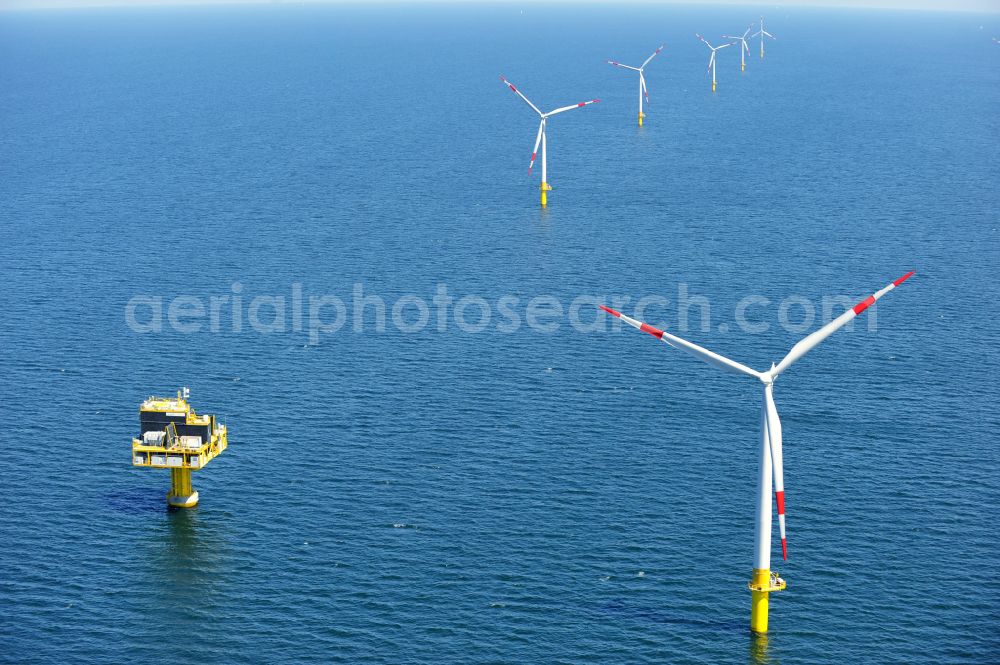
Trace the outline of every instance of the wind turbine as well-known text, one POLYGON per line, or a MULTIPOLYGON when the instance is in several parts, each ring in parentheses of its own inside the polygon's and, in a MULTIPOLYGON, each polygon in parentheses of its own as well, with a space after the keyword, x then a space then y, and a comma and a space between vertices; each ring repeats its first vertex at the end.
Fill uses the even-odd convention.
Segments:
POLYGON ((645 115, 643 112, 643 97, 645 97, 648 104, 648 93, 644 77, 644 68, 655 56, 661 52, 664 47, 662 44, 656 50, 641 66, 637 67, 627 65, 611 60, 607 60, 608 64, 639 72, 639 101, 638 124, 641 128, 645 115))
POLYGON ((745 54, 749 54, 750 51, 747 42, 747 37, 754 24, 751 24, 743 34, 742 36, 733 36, 723 35, 723 38, 734 39, 741 43, 740 53, 741 51, 741 71, 745 71, 745 54))
POLYGON ((561 107, 547 113, 543 113, 522 93, 501 74, 499 79, 530 106, 540 117, 540 123, 529 165, 528 173, 531 173, 540 144, 541 148, 542 171, 541 178, 541 207, 547 207, 547 193, 552 189, 547 180, 546 127, 547 119, 553 115, 599 102, 599 99, 582 102, 569 106, 561 107))
POLYGON ((775 37, 764 29, 764 19, 765 18, 761 17, 760 22, 760 30, 752 35, 751 34, 751 38, 760 35, 760 58, 764 58, 764 36, 766 36, 776 40, 776 37, 775 37))
POLYGON ((753 579, 747 585, 752 592, 751 631, 766 634, 768 621, 768 593, 784 590, 787 583, 770 570, 772 519, 771 489, 773 480, 783 558, 787 559, 781 425, 772 395, 774 381, 791 365, 886 294, 913 275, 911 271, 860 302, 833 320, 796 343, 781 361, 766 371, 760 372, 678 337, 601 305, 602 309, 632 326, 725 371, 746 376, 761 381, 763 391, 757 497, 753 579))
POLYGON ((708 66, 712 73, 712 91, 716 92, 716 52, 722 49, 733 45, 734 43, 725 44, 718 47, 714 47, 708 42, 701 35, 696 33, 696 36, 711 49, 711 54, 708 66))

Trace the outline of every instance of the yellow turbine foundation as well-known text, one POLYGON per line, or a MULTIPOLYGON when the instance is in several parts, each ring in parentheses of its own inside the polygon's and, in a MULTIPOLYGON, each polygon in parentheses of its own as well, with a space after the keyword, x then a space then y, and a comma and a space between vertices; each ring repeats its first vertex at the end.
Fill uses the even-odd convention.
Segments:
POLYGON ((545 182, 541 182, 541 195, 540 193, 541 200, 541 207, 547 207, 547 194, 552 188, 545 182))
POLYGON ((772 581, 770 569, 754 569, 753 577, 748 586, 752 594, 750 629, 752 633, 765 634, 768 630, 769 593, 783 590, 787 587, 785 581, 778 578, 776 583, 772 581))
POLYGON ((741 62, 741 71, 745 71, 745 62, 741 62))
POLYGON ((643 120, 645 116, 645 114, 640 112, 638 115, 638 124, 640 127, 643 126, 643 120))
MULTIPOLYGON (((760 590, 752 590, 752 600, 750 628, 752 632, 759 633, 766 633, 768 629, 768 613, 769 607, 768 596, 769 592, 760 590)), ((769 570, 755 569, 753 582, 755 586, 765 585, 769 585, 769 570)))
POLYGON ((715 92, 716 90, 716 83, 714 80, 712 83, 712 91, 715 92))
POLYGON ((198 492, 193 490, 191 479, 191 470, 186 468, 179 469, 171 469, 171 489, 167 497, 168 504, 173 507, 186 508, 194 507, 198 502, 199 497, 198 492))

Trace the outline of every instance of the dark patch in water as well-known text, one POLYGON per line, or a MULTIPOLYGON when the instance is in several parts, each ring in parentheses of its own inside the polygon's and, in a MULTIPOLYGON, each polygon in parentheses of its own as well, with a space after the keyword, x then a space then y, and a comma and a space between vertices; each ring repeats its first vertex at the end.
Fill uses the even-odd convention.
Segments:
POLYGON ((105 496, 105 503, 112 511, 127 513, 164 513, 167 509, 164 494, 159 491, 150 489, 142 490, 125 490, 112 492, 105 496))

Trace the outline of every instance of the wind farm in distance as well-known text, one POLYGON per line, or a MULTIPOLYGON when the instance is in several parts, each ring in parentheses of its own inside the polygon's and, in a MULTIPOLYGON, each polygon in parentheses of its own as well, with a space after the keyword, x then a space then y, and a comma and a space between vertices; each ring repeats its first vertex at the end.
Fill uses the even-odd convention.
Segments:
MULTIPOLYGON (((501 74, 500 80, 534 110, 541 117, 530 159, 528 173, 530 175, 540 148, 541 152, 541 164, 540 206, 544 208, 548 207, 548 194, 552 189, 547 176, 547 155, 546 122, 550 116, 601 101, 596 99, 570 106, 558 108, 547 113, 542 112, 517 88, 501 74)), ((717 90, 717 54, 720 50, 739 44, 740 60, 740 71, 745 73, 746 67, 745 53, 749 53, 748 38, 760 37, 760 60, 765 58, 764 38, 777 39, 764 29, 764 20, 763 15, 757 24, 750 25, 741 36, 723 36, 723 38, 737 40, 716 46, 712 44, 701 35, 696 33, 695 37, 707 46, 710 52, 706 73, 711 75, 711 89, 714 94, 717 90), (760 28, 751 35, 755 25, 760 28)), ((613 59, 606 60, 607 64, 620 68, 636 72, 638 76, 638 100, 637 125, 642 129, 646 116, 643 105, 649 106, 649 94, 644 70, 664 49, 666 45, 661 45, 638 66, 628 65, 613 59)))

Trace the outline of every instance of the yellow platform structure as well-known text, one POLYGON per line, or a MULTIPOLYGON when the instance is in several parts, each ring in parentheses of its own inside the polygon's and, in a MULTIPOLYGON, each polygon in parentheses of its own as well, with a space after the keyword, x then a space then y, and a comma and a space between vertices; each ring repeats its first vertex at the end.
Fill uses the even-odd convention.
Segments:
POLYGON ((140 405, 140 437, 132 439, 132 464, 137 467, 162 468, 171 470, 171 489, 167 496, 167 502, 171 507, 189 508, 198 504, 199 494, 193 488, 191 478, 192 471, 201 469, 226 449, 228 444, 226 425, 219 425, 213 415, 197 415, 188 402, 189 390, 185 387, 174 397, 150 397, 140 405))

